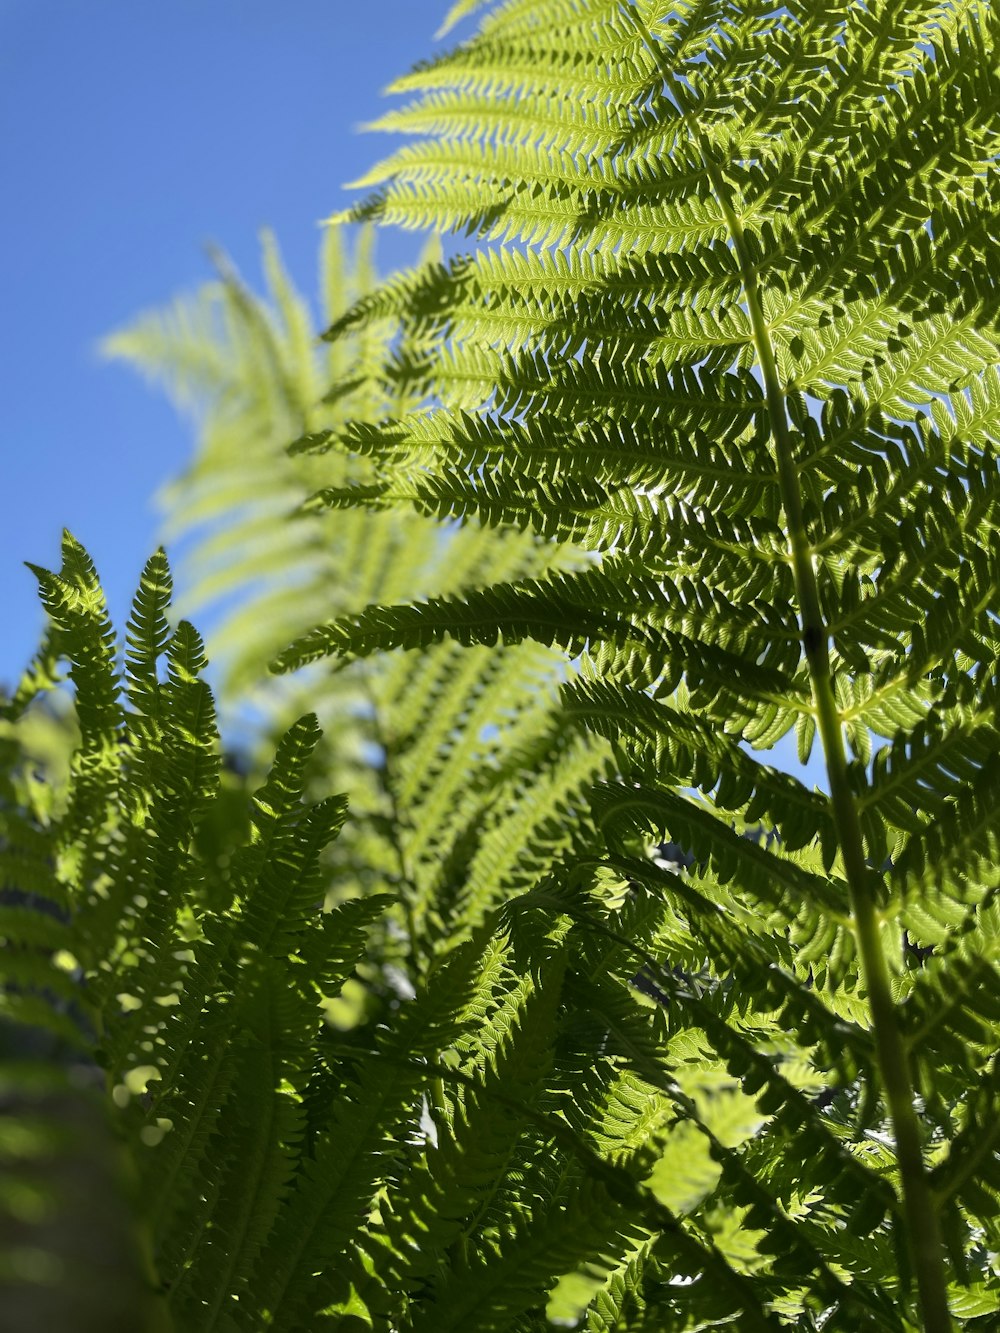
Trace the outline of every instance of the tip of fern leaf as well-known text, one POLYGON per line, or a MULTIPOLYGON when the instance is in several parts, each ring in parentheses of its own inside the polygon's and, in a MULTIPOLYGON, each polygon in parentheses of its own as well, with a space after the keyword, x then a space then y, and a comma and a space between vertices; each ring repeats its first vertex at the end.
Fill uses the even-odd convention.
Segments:
POLYGON ((376 132, 395 133, 396 128, 393 122, 393 113, 388 114, 377 118, 359 123, 356 128, 363 133, 372 133, 376 132))
POLYGON ((321 734, 321 730, 317 713, 312 710, 298 717, 289 729, 289 735, 293 732, 314 740, 318 740, 321 734))
POLYGON ((286 446, 286 452, 291 456, 309 453, 324 453, 328 451, 335 437, 332 431, 320 431, 308 433, 298 437, 286 446))
POLYGON ((98 339, 94 345, 94 350, 98 358, 103 361, 108 361, 122 359, 128 359, 131 349, 131 345, 128 335, 122 332, 118 332, 98 339))
POLYGON ((465 19, 488 4, 490 0, 453 0, 452 5, 442 21, 434 36, 437 41, 447 35, 465 19))
MULTIPOLYGON (((363 190, 370 189, 375 186, 384 185, 393 173, 392 169, 387 169, 385 163, 380 163, 362 175, 350 181, 346 182, 344 188, 351 190, 363 190)), ((364 126, 360 128, 368 128, 364 126)))
POLYGON ((149 582, 154 581, 164 584, 168 596, 170 590, 169 585, 173 582, 167 554, 165 548, 161 545, 150 555, 146 562, 141 575, 141 587, 145 587, 149 582))
POLYGON ((65 590, 65 583, 55 572, 39 565, 26 561, 25 564, 37 580, 39 597, 48 614, 52 614, 53 605, 58 601, 61 595, 60 589, 65 590))
POLYGON ((379 219, 385 200, 385 191, 377 191, 358 202, 345 209, 337 211, 321 221, 320 225, 339 225, 347 223, 368 223, 379 219))
POLYGON ((324 651, 319 645, 309 643, 303 639, 294 642, 285 650, 270 661, 268 665, 269 672, 274 675, 288 674, 306 665, 313 663, 325 655, 324 651))
MULTIPOLYGON (((274 675, 287 674, 325 658, 332 657, 338 650, 338 638, 335 632, 336 621, 328 625, 321 625, 294 641, 268 664, 269 671, 274 675)), ((333 672, 348 664, 344 661, 340 663, 332 663, 329 668, 333 672)))

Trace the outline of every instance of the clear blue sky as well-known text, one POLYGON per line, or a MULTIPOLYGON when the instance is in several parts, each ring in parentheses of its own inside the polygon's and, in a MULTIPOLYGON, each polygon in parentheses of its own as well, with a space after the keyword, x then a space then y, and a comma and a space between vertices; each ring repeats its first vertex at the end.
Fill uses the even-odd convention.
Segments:
MULTIPOLYGON (((189 432, 160 397, 123 366, 100 362, 94 348, 101 336, 210 275, 203 244, 213 240, 229 252, 249 281, 258 284, 258 230, 266 224, 275 230, 294 278, 303 290, 314 291, 319 220, 350 199, 342 187, 392 146, 387 138, 356 131, 388 104, 379 95, 390 80, 436 49, 434 33, 449 6, 448 0, 4 0, 0 0, 0 167, 4 204, 0 255, 0 449, 3 501, 0 529, 0 681, 14 682, 35 644, 40 623, 33 578, 21 562, 57 563, 60 529, 69 526, 97 560, 119 624, 144 559, 157 540, 156 488, 180 468, 190 448, 189 432)), ((414 258, 419 241, 386 231, 380 235, 380 255, 387 269, 414 258)))

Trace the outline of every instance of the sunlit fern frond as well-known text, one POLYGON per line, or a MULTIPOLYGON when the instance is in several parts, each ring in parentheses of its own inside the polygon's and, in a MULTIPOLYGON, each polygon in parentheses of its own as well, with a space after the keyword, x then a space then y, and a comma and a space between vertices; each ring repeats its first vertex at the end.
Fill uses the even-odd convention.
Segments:
MULTIPOLYGON (((816 1327, 949 1328, 951 1311, 974 1319, 997 1282, 981 1240, 996 1181, 996 1141, 982 1132, 993 1085, 995 841, 989 796, 996 741, 998 424, 997 13, 983 3, 802 3, 778 9, 713 2, 666 6, 655 0, 511 0, 491 6, 477 33, 394 84, 408 100, 376 126, 415 137, 358 183, 377 192, 339 216, 474 236, 477 247, 372 291, 330 324, 330 345, 391 317, 412 331, 408 355, 388 357, 381 379, 405 386, 413 402, 392 419, 338 424, 309 443, 331 466, 313 501, 318 508, 425 512, 461 522, 517 526, 581 552, 583 568, 479 582, 454 594, 375 605, 326 619, 279 655, 281 668, 450 641, 471 645, 535 641, 561 650, 582 676, 563 690, 564 724, 612 743, 617 771, 593 786, 590 820, 604 851, 577 849, 656 887, 639 854, 644 841, 669 839, 695 858, 667 935, 735 998, 703 1028, 708 1049, 776 1121, 724 1167, 717 1194, 778 1245, 784 1225, 760 1191, 774 1190, 818 1273, 816 1327), (807 1174, 777 1164, 809 1160, 813 1132, 845 1141, 853 1120, 864 1164, 894 1192, 911 1259, 873 1273, 866 1250, 841 1241, 836 1172, 810 1193, 807 1174), (767 1034, 781 1026, 815 1071, 841 1088, 807 1111, 781 1080, 786 1051, 767 1034), (751 757, 793 731, 804 763, 819 737, 830 796, 751 757), (344 460, 372 460, 377 481, 353 496, 336 476, 344 460), (864 1316, 836 1284, 845 1270, 872 1295, 864 1316), (976 1087, 973 1111, 960 1106, 965 1085, 976 1087)), ((740 1271, 765 1307, 783 1314, 791 1297, 754 1266, 740 1271)))

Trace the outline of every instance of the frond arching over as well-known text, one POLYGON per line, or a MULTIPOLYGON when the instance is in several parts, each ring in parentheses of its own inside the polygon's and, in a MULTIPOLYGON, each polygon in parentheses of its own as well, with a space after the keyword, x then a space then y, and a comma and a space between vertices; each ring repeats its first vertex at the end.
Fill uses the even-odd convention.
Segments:
MULTIPOLYGON (((863 1154, 876 1172, 899 1169, 896 1201, 915 1286, 904 1263, 865 1316, 876 1328, 919 1317, 932 1330, 989 1298, 997 1279, 979 1247, 995 1190, 996 1142, 969 1157, 995 1079, 989 1051, 994 840, 987 796, 996 754, 998 411, 997 14, 986 4, 663 5, 656 0, 513 0, 490 7, 476 34, 394 84, 405 101, 376 126, 414 138, 359 183, 377 191, 339 216, 473 236, 477 248, 375 289, 330 325, 331 346, 380 319, 399 318, 410 333, 406 357, 389 357, 381 374, 414 397, 408 412, 333 428, 308 443, 322 457, 372 459, 379 478, 362 493, 322 478, 314 506, 428 513, 453 521, 517 527, 580 552, 583 570, 481 582, 453 596, 388 602, 326 620, 280 655, 279 666, 437 643, 540 642, 562 648, 581 677, 562 693, 565 726, 613 744, 615 771, 591 789, 597 863, 653 887, 641 844, 667 839, 694 859, 674 905, 670 947, 686 947, 737 1008, 701 1029, 709 1046, 764 1111, 801 1105, 781 1084, 784 1057, 753 1024, 762 994, 771 997, 807 1066, 818 1075, 845 1021, 858 1024, 833 1083, 811 1109, 832 1136, 890 1132, 893 1149, 863 1154), (794 730, 803 758, 820 742, 829 797, 751 757, 794 730), (961 1104, 973 1079, 977 1109, 961 1104)), ((752 1194, 781 1175, 776 1137, 755 1134, 722 1173, 719 1189, 775 1239, 752 1194)), ((834 1254, 803 1211, 804 1175, 782 1195, 821 1256, 861 1278, 873 1249, 834 1254)), ((849 1329, 860 1317, 830 1285, 814 1318, 849 1329)), ((664 1007, 676 989, 654 982, 664 1007)), ((570 851, 563 873, 584 874, 570 851)))

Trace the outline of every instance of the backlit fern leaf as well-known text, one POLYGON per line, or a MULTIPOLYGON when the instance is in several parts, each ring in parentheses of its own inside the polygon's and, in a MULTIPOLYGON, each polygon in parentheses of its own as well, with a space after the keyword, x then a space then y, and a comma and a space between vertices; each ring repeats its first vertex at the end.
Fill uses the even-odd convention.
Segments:
MULTIPOLYGON (((985 1130, 996 1028, 991 995, 995 850, 989 796, 996 747, 997 261, 997 14, 982 3, 799 4, 778 9, 707 2, 668 7, 651 0, 512 0, 492 6, 476 34, 393 85, 411 100, 380 123, 416 137, 362 180, 378 192, 341 216, 474 235, 479 248, 370 293, 331 324, 331 345, 378 320, 398 318, 411 330, 411 350, 380 372, 412 393, 411 409, 387 420, 348 422, 310 441, 319 458, 373 460, 379 484, 363 495, 321 479, 313 506, 366 506, 524 528, 579 549, 584 570, 472 582, 458 593, 329 617, 279 656, 278 667, 453 641, 470 646, 534 639, 580 661, 562 696, 565 720, 611 742, 617 769, 593 786, 588 837, 565 853, 564 875, 601 861, 655 892, 663 887, 642 858, 643 842, 667 838, 692 852, 694 867, 667 896, 662 940, 678 951, 679 975, 650 982, 674 1024, 698 1023, 705 1046, 774 1121, 741 1150, 720 1154, 716 1200, 777 1248, 788 1218, 790 1267, 820 1275, 807 1300, 769 1264, 727 1259, 763 1305, 801 1327, 947 1327, 997 1281, 979 1241, 995 1183, 996 1141, 985 1130), (853 1187, 842 1162, 818 1183, 791 1164, 786 1145, 813 1164, 812 1136, 856 1155, 877 1182, 868 1254, 838 1236, 853 1187), (803 759, 820 738, 829 797, 750 758, 794 729, 803 759), (814 1104, 783 1077, 789 1042, 830 1088, 814 1104), (910 1238, 909 1261, 896 1265, 886 1218, 910 1238), (961 1087, 975 1081, 974 1110, 962 1111, 961 1087)), ((637 1327, 658 1306, 636 1296, 637 1327)), ((753 1300, 731 1312, 742 1328, 753 1300)))

